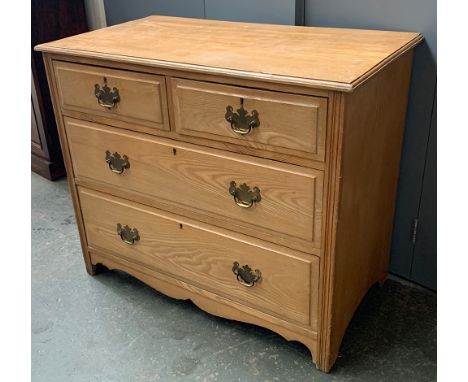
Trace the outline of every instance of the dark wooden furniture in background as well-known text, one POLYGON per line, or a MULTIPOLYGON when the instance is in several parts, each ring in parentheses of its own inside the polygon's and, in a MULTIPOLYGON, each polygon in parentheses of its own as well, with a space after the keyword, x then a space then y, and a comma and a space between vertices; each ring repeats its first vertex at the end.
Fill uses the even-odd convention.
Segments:
POLYGON ((83 1, 37 0, 32 0, 31 5, 31 108, 31 167, 33 171, 51 180, 56 179, 65 175, 65 170, 57 132, 57 129, 43 62, 41 54, 33 51, 33 47, 38 44, 55 40, 84 32, 88 30, 84 5, 83 1))

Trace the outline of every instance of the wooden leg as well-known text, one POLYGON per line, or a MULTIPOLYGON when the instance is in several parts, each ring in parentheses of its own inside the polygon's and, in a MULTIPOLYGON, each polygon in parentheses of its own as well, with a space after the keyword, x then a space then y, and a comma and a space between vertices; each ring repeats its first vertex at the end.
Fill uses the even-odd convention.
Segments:
POLYGON ((107 267, 100 263, 96 264, 90 264, 89 268, 88 265, 86 268, 89 275, 94 276, 107 271, 108 269, 107 267))
POLYGON ((322 372, 329 373, 336 361, 341 344, 341 340, 335 340, 334 342, 330 343, 330 347, 323 355, 317 359, 316 365, 317 369, 321 370, 322 372))

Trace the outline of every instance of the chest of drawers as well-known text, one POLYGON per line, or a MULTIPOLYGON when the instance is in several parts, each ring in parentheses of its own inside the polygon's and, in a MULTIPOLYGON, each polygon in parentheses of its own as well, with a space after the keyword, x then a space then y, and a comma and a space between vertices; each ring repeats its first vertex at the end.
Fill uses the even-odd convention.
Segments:
POLYGON ((123 270, 171 297, 190 300, 212 314, 264 326, 291 340, 301 341, 308 347, 318 368, 328 372, 336 359, 344 332, 358 304, 371 285, 386 278, 399 162, 411 68, 413 47, 423 39, 419 33, 274 26, 152 16, 147 18, 37 46, 44 55, 87 271, 92 275, 105 268, 123 270))

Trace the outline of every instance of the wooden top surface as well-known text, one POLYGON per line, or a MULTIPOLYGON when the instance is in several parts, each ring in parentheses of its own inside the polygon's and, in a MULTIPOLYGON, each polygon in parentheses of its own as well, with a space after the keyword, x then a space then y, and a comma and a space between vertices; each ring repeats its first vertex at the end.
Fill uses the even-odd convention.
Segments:
POLYGON ((322 28, 230 22, 158 16, 152 16, 40 45, 36 49, 42 51, 86 57, 103 58, 115 61, 148 65, 152 66, 226 75, 247 78, 251 78, 337 90, 350 91, 389 62, 413 47, 423 39, 420 33, 332 28, 322 28))

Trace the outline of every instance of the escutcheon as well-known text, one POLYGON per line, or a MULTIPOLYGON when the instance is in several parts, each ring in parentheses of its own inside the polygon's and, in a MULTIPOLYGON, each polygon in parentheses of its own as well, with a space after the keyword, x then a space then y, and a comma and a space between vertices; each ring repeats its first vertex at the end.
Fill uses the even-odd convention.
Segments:
POLYGON ((122 226, 119 222, 116 227, 117 231, 117 233, 120 237, 123 242, 129 245, 131 245, 135 244, 135 242, 140 240, 139 231, 135 228, 131 229, 128 225, 122 226))
POLYGON ((235 203, 239 206, 243 208, 250 208, 256 203, 261 201, 261 197, 260 190, 257 186, 252 189, 245 183, 242 183, 238 188, 235 181, 230 182, 229 192, 234 198, 235 203))
POLYGON ((240 107, 241 108, 237 109, 237 113, 233 112, 233 108, 230 104, 226 108, 225 118, 230 124, 232 130, 236 133, 240 135, 246 135, 250 133, 252 129, 260 126, 259 113, 255 109, 250 113, 243 108, 244 100, 242 97, 240 100, 240 107))
POLYGON ((116 104, 120 101, 120 97, 118 89, 115 87, 111 90, 107 84, 107 80, 104 76, 104 84, 102 87, 98 84, 94 84, 94 88, 96 99, 97 97, 98 104, 108 109, 114 108, 116 104))
POLYGON ((130 168, 129 158, 125 155, 121 156, 117 151, 113 154, 108 150, 107 149, 105 159, 108 164, 110 170, 115 173, 118 174, 122 174, 125 170, 130 168))
POLYGON ((257 268, 254 272, 248 265, 241 266, 236 260, 233 264, 232 270, 236 277, 238 282, 243 285, 247 287, 253 287, 256 283, 260 282, 262 277, 261 273, 257 268))

